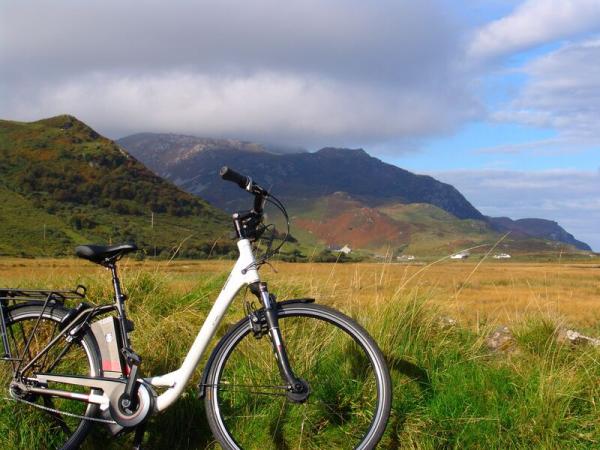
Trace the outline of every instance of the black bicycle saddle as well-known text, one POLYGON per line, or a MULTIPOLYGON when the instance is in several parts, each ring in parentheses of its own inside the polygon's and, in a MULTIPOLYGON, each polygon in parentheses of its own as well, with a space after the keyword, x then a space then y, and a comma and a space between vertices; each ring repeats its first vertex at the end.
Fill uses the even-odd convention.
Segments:
POLYGON ((89 260, 90 261, 99 264, 107 263, 118 259, 124 255, 138 250, 137 246, 134 244, 121 244, 112 246, 90 245, 81 245, 75 248, 75 252, 78 257, 89 260))

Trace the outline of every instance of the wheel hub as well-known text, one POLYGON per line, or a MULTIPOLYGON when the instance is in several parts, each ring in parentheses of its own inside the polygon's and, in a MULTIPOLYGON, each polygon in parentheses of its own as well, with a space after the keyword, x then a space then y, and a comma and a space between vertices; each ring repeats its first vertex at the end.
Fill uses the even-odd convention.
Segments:
POLYGON ((286 394, 287 398, 291 401, 295 403, 304 403, 308 398, 311 392, 310 386, 306 380, 302 379, 298 379, 298 381, 286 394))
POLYGON ((14 380, 9 387, 9 392, 12 397, 18 400, 24 400, 32 402, 36 400, 38 396, 28 391, 24 386, 14 380))

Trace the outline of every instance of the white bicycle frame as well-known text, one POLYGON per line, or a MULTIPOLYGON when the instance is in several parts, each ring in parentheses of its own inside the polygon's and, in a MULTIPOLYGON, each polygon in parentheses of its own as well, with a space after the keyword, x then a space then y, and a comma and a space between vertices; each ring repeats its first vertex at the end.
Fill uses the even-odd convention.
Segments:
POLYGON ((155 407, 156 411, 164 411, 179 398, 197 366, 209 343, 213 337, 225 313, 239 290, 250 284, 260 281, 250 241, 246 239, 242 239, 237 242, 239 256, 233 268, 220 293, 180 367, 176 370, 166 374, 143 379, 154 387, 164 387, 168 389, 157 397, 155 407))
MULTIPOLYGON (((181 366, 175 371, 162 375, 140 380, 154 387, 168 388, 156 398, 154 412, 159 412, 165 410, 179 398, 197 366, 209 343, 216 331, 226 311, 241 288, 260 281, 250 241, 246 239, 240 239, 237 244, 239 251, 239 256, 227 280, 185 358, 181 366)), ((120 387, 124 387, 121 381, 98 378, 92 378, 47 374, 38 374, 34 379, 45 384, 49 382, 86 386, 103 390, 103 394, 83 394, 52 390, 46 388, 32 387, 28 388, 33 392, 55 395, 83 401, 100 405, 100 409, 104 411, 109 408, 111 394, 120 387)))

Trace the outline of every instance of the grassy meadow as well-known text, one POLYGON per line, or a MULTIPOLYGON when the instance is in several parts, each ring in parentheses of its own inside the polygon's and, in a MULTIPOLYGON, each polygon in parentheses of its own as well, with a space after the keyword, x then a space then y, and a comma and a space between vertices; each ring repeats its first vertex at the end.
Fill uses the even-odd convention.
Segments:
MULTIPOLYGON (((549 448, 600 448, 600 349, 584 345, 572 346, 559 340, 559 329, 570 328, 600 338, 600 266, 598 262, 550 263, 447 261, 432 265, 376 264, 273 263, 276 272, 266 265, 260 272, 280 300, 301 296, 314 296, 319 303, 335 306, 358 320, 378 340, 391 368, 394 390, 392 414, 381 448, 549 448), (511 328, 515 340, 501 352, 487 348, 486 337, 501 324, 511 328), (456 320, 456 325, 448 326, 448 318, 456 320)), ((132 335, 135 349, 144 357, 143 375, 163 373, 178 367, 232 266, 232 261, 183 261, 161 262, 125 260, 121 265, 123 286, 130 297, 128 307, 137 329, 132 335)), ((110 276, 104 269, 81 260, 63 259, 1 259, 0 264, 0 286, 69 288, 79 284, 88 285, 90 302, 101 303, 110 297, 110 276)), ((146 435, 147 449, 191 449, 216 448, 205 420, 202 401, 197 399, 195 386, 201 373, 199 369, 185 395, 172 409, 152 420, 146 435)), ((109 442, 101 428, 86 443, 87 448, 118 449, 130 446, 131 436, 126 435, 109 442)), ((223 322, 221 332, 242 317, 242 293, 223 322)), ((286 448, 302 448, 299 442, 286 442, 286 448)))

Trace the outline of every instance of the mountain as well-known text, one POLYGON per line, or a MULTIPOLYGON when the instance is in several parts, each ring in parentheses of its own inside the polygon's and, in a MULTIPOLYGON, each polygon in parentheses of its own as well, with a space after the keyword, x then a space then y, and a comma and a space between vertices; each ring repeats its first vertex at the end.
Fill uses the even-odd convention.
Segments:
MULTIPOLYGON (((149 254, 168 253, 180 246, 183 253, 192 256, 205 254, 210 251, 216 239, 226 231, 229 222, 224 214, 204 201, 183 191, 156 175, 110 140, 103 137, 73 116, 64 115, 29 123, 0 120, 0 199, 2 203, 3 221, 0 231, 0 255, 71 255, 76 244, 92 242, 105 243, 127 241, 134 241, 149 254)), ((220 245, 219 250, 228 251, 228 245, 220 245)))
POLYGON ((314 153, 274 154, 259 146, 245 143, 230 145, 236 141, 220 141, 161 134, 142 134, 127 137, 117 141, 119 145, 161 176, 173 182, 187 191, 202 197, 219 207, 226 209, 247 199, 243 192, 228 183, 222 183, 215 175, 222 165, 228 165, 243 173, 252 174, 260 182, 282 197, 289 198, 317 198, 342 191, 370 206, 393 202, 408 203, 427 203, 437 206, 459 218, 483 220, 483 215, 476 209, 452 186, 438 181, 429 176, 417 175, 374 158, 361 149, 352 150, 348 149, 324 148, 314 153))
POLYGON ((493 244, 498 239, 498 234, 490 229, 485 222, 473 219, 459 219, 447 212, 435 206, 423 203, 403 204, 397 202, 371 207, 341 191, 330 195, 308 200, 290 200, 286 202, 292 212, 293 235, 302 242, 315 244, 322 242, 334 248, 348 245, 353 249, 369 249, 379 253, 406 253, 422 255, 447 254, 483 243, 493 244))
POLYGON ((226 165, 251 176, 284 200, 292 215, 294 236, 302 242, 336 247, 348 244, 352 247, 383 251, 392 247, 392 251, 434 254, 447 253, 481 244, 494 244, 507 230, 512 232, 501 244, 504 251, 536 252, 555 251, 563 243, 582 249, 588 248, 556 225, 552 231, 536 222, 516 221, 520 228, 501 226, 504 221, 485 217, 476 209, 452 186, 423 175, 417 175, 374 158, 361 149, 324 148, 314 153, 307 152, 280 154, 262 145, 232 140, 219 140, 169 134, 144 133, 122 138, 117 143, 161 176, 173 182, 188 192, 195 194, 228 211, 248 207, 248 196, 230 183, 224 183, 215 175, 221 166, 226 165))
POLYGON ((560 226, 557 222, 549 220, 532 218, 513 220, 507 217, 487 217, 490 223, 494 229, 500 232, 505 232, 510 231, 514 236, 532 237, 567 243, 581 250, 587 251, 591 251, 590 245, 577 240, 569 233, 560 226))

